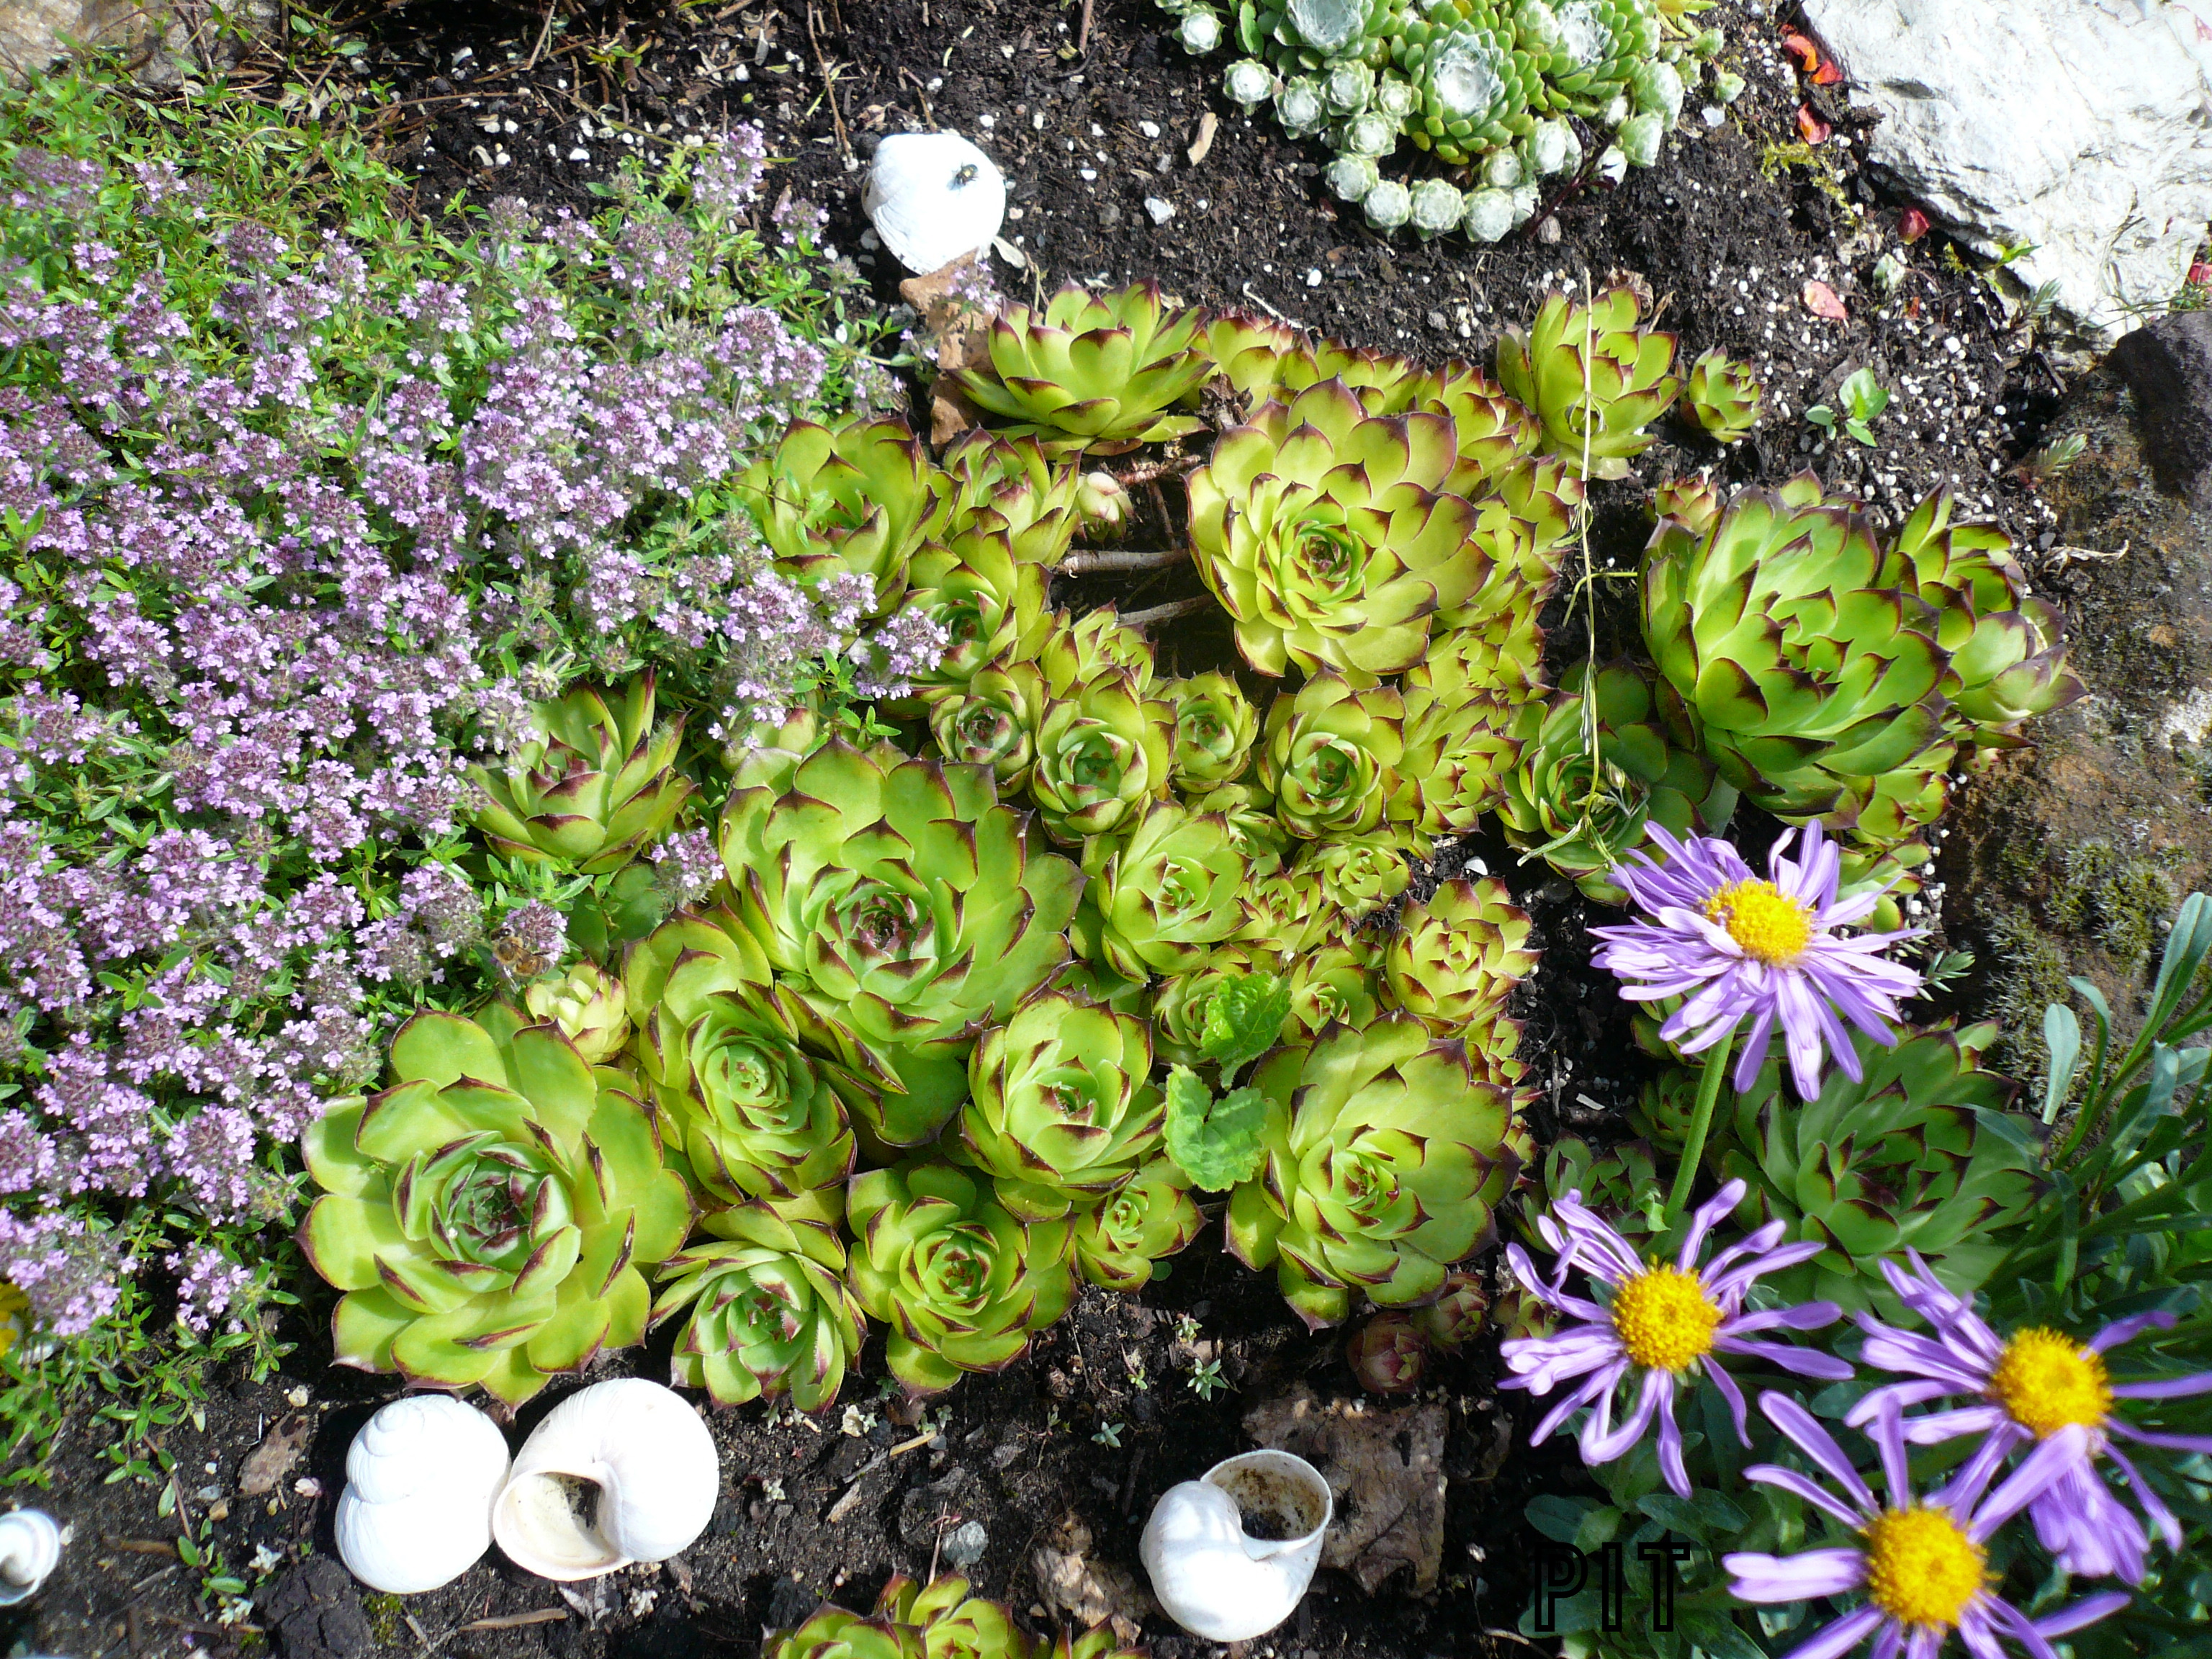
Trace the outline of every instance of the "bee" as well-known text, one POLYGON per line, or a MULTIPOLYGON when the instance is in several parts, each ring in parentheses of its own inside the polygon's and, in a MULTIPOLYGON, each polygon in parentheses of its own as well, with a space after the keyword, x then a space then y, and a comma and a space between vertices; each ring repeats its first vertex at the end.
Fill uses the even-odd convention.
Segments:
POLYGON ((975 163, 966 163, 957 169, 951 179, 951 186, 956 189, 963 187, 975 180, 979 175, 979 168, 975 163))

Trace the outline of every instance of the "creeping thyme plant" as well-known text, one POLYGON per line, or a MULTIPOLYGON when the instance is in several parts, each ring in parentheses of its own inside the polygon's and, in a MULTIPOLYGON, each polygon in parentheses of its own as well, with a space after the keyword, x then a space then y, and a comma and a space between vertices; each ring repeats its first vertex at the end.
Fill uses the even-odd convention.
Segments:
MULTIPOLYGON (((854 290, 799 210, 765 210, 759 135, 744 129, 627 177, 591 222, 499 202, 445 233, 391 217, 374 163, 208 97, 142 131, 88 82, 58 81, 8 104, 5 678, 0 1243, 18 1435, 57 1382, 133 1365, 158 1322, 169 1352, 269 1358, 288 1299, 331 1309, 330 1358, 512 1406, 661 1326, 672 1380, 716 1401, 829 1411, 872 1364, 917 1395, 1012 1364, 1084 1294, 1139 1294, 1202 1239, 1266 1273, 1310 1328, 1370 1318, 1346 1349, 1364 1386, 1414 1389, 1433 1355, 1495 1334, 1537 1439, 1572 1438, 1589 1476, 1530 1504, 1530 1523, 1563 1543, 1690 1548, 1673 1627, 1588 1589, 1553 1611, 1572 1654, 1767 1655, 2147 1652, 2204 1620, 2212 1356, 2205 1071, 2212 903, 2184 906, 2140 1022, 2052 1010, 2040 1115, 1983 1062, 1994 1033, 1922 1016, 1915 888, 1953 784, 2082 690, 2002 534, 1931 496, 1893 533, 1809 477, 1735 492, 1663 485, 1626 638, 1601 639, 1583 522, 1589 482, 1626 483, 1677 400, 1717 442, 1756 421, 1756 382, 1710 353, 1687 371, 1628 291, 1547 298, 1490 363, 1419 364, 1131 289, 1002 307, 957 388, 981 424, 934 447, 890 406, 854 290), (1659 1065, 1629 1139, 1539 1141, 1516 1011, 1547 945, 1515 895, 1553 873, 1630 917, 1591 930, 1659 1065), (1438 854, 1492 826, 1522 866, 1498 876, 1438 854), (303 176, 337 158, 334 210, 310 214, 303 176), (1742 805, 1768 815, 1757 861, 1727 838, 1742 805)), ((1673 100, 1636 46, 1657 15, 1607 4, 1249 14, 1348 125, 1391 99, 1455 166, 1521 140, 1529 101, 1673 100), (1480 120, 1450 100, 1494 76, 1480 120)), ((947 1578, 779 1632, 773 1653, 1044 1651, 998 1607, 947 1578)))

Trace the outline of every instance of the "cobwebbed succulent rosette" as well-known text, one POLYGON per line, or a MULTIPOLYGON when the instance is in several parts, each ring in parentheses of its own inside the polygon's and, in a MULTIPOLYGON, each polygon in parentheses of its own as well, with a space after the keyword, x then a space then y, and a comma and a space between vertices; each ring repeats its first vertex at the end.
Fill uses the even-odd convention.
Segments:
POLYGON ((1293 876, 1310 878, 1317 885, 1324 904, 1356 921, 1393 902, 1407 888, 1411 872, 1395 839, 1384 834, 1352 839, 1309 842, 1300 854, 1293 876))
POLYGON ((1015 795, 1026 787, 1036 757, 1036 728, 1047 697, 1042 678, 1035 663, 1002 659, 975 672, 963 685, 945 687, 925 694, 932 738, 939 754, 948 762, 988 767, 1003 798, 1015 795))
POLYGON ((1778 1060, 1769 1060, 1751 1088, 1740 1095, 1719 1161, 1724 1175, 1748 1183, 1737 1219, 1745 1227, 1773 1219, 1787 1223, 1792 1236, 1823 1243, 1822 1253, 1781 1279, 1787 1295, 1831 1298, 1851 1312, 1877 1311, 1895 1319, 1902 1310, 1878 1268, 1916 1251, 1954 1290, 1971 1296, 2005 1255, 2004 1232, 2040 1192, 2038 1154, 2021 1135, 1994 1126, 2023 1123, 2008 1114, 2017 1086, 1978 1064, 1996 1028, 1984 1025, 1960 1030, 1906 1030, 1893 1049, 1854 1038, 1863 1079, 1856 1082, 1839 1067, 1828 1072, 1818 1095, 1802 1103, 1784 1097, 1778 1060))
POLYGON ((1066 1222, 1019 1220, 993 1198, 988 1177, 935 1162, 866 1171, 854 1177, 848 1190, 848 1223, 854 1243, 847 1280, 866 1313, 891 1328, 886 1355, 894 1376, 917 1393, 940 1390, 956 1382, 961 1372, 1000 1370, 1025 1351, 1032 1334, 1058 1321, 1074 1295, 1066 1222))
POLYGON ((1397 690, 1385 685, 1356 688, 1339 674, 1317 673, 1294 694, 1279 693, 1268 712, 1260 759, 1260 781, 1273 794, 1280 823, 1294 836, 1305 839, 1364 836, 1376 830, 1407 790, 1398 769, 1403 757, 1403 702, 1397 690))
POLYGON ((1464 1038, 1470 1048, 1509 1058, 1518 1043, 1518 1028, 1503 1018, 1504 1006, 1516 987, 1534 968, 1538 953, 1526 944, 1531 927, 1528 915, 1513 904, 1504 884, 1493 878, 1445 881, 1427 901, 1406 905, 1382 958, 1382 984, 1387 1004, 1418 1018, 1436 1036, 1464 1038))
POLYGON ((1456 434, 1448 416, 1430 413, 1370 417, 1351 390, 1334 380, 1309 387, 1285 404, 1270 403, 1224 436, 1188 484, 1191 538, 1201 575, 1233 619, 1239 651, 1260 672, 1281 675, 1292 662, 1309 674, 1329 665, 1367 681, 1407 670, 1425 653, 1434 612, 1463 604, 1488 574, 1487 556, 1474 540, 1474 509, 1462 497, 1443 493, 1458 463, 1456 434))
POLYGON ((1168 794, 1171 775, 1172 743, 1170 705, 1146 693, 1136 676, 1126 668, 1098 672, 1044 704, 1037 719, 1030 791, 1042 826, 1053 842, 1073 847, 1090 837, 1115 833, 1135 823, 1152 803, 1168 794))
POLYGON ((1095 873, 1086 901, 1098 914, 1097 953, 1115 974, 1140 982, 1154 975, 1183 972, 1200 963, 1212 948, 1234 937, 1246 919, 1245 891, 1253 876, 1253 863, 1221 815, 1194 812, 1173 801, 1155 801, 1095 873))
POLYGON ((905 604, 944 628, 949 642, 935 666, 912 678, 917 693, 926 698, 933 688, 964 686, 984 665, 1000 659, 1027 659, 1040 647, 1048 627, 1045 567, 1018 558, 1006 533, 970 531, 943 543, 928 543, 916 551, 908 565, 911 586, 905 604))
POLYGON ((735 483, 737 496, 754 519, 782 571, 804 583, 817 584, 840 574, 865 577, 872 582, 876 615, 896 610, 907 588, 908 557, 942 519, 938 476, 921 443, 902 421, 884 417, 848 422, 835 429, 808 421, 793 422, 772 452, 750 465, 735 483))
POLYGON ((940 464, 945 502, 943 535, 950 541, 969 533, 1004 536, 1016 559, 1050 569, 1064 556, 1078 526, 1079 476, 1073 466, 1047 456, 1033 438, 1006 438, 975 428, 957 440, 944 453, 940 464))
POLYGON ((1211 671, 1186 679, 1167 682, 1160 690, 1174 714, 1172 775, 1176 787, 1188 793, 1200 793, 1235 781, 1247 771, 1260 725, 1258 714, 1231 676, 1211 671))
POLYGON ((959 1577, 939 1577, 925 1586, 902 1575, 891 1577, 878 1596, 873 1617, 921 1632, 923 1659, 1036 1659, 1043 1644, 1034 1641, 1015 1624, 1008 1609, 998 1602, 971 1595, 969 1581, 959 1577))
POLYGON ((1584 307, 1558 294, 1550 295, 1528 329, 1509 329, 1498 342, 1497 374, 1505 391, 1532 411, 1541 424, 1547 448, 1577 472, 1587 464, 1589 476, 1607 479, 1626 476, 1629 461, 1656 440, 1647 429, 1674 402, 1681 386, 1673 371, 1677 340, 1673 334, 1638 328, 1639 302, 1626 287, 1609 290, 1584 307))
POLYGON ((1868 848, 1905 842, 1942 812, 1950 768, 1962 745, 2007 746, 2021 720, 2081 696, 2081 682, 2066 665, 2059 617, 2044 601, 2029 598, 2002 534, 1986 526, 1949 526, 1947 495, 1923 501, 1891 549, 1882 549, 1871 522, 1850 502, 1823 502, 1818 481, 1807 474, 1777 489, 1740 491, 1702 538, 1676 521, 1662 519, 1648 550, 1643 588, 1645 645, 1680 702, 1677 726, 1754 805, 1796 822, 1819 817, 1868 848))
POLYGON ((1155 1277, 1157 1262, 1183 1249, 1196 1238, 1204 1223, 1184 1177, 1170 1159, 1157 1158, 1146 1164, 1096 1207, 1075 1213, 1070 1224, 1074 1265, 1086 1280, 1107 1289, 1131 1293, 1140 1289, 1155 1277))
POLYGON ((1407 135, 1419 149, 1431 149, 1449 165, 1460 166, 1485 151, 1505 146, 1533 130, 1545 95, 1540 64, 1518 48, 1510 12, 1487 0, 1458 0, 1407 18, 1393 46, 1394 63, 1419 92, 1419 107, 1407 135))
POLYGON ((1074 1208, 1097 1205, 1158 1149, 1164 1109, 1162 1096, 1148 1081, 1154 1055, 1147 1021, 1097 1004, 1072 991, 1048 989, 1037 993, 980 1041, 969 1063, 970 1097, 959 1115, 958 1135, 964 1158, 993 1177, 1000 1202, 1024 1220, 1059 1220, 1074 1208))
POLYGON ((1177 412, 1209 376, 1212 365, 1197 345, 1202 317, 1194 310, 1170 311, 1157 285, 1148 283, 1103 295, 1070 287, 1054 295, 1041 317, 1026 306, 1011 307, 993 320, 988 342, 991 370, 966 370, 957 378, 961 390, 980 409, 1011 424, 1000 428, 1003 436, 1035 436, 1047 451, 1079 448, 1108 454, 1185 434, 1203 424, 1196 416, 1177 412))
POLYGON ((1388 36, 1395 17, 1389 0, 1255 0, 1240 15, 1241 44, 1250 52, 1265 54, 1285 73, 1346 62, 1365 63, 1378 68, 1388 50, 1388 36))
POLYGON ((868 1618, 830 1603, 821 1607, 793 1630, 769 1632, 762 1641, 762 1659, 928 1659, 920 1629, 883 1617, 868 1618))
POLYGON ((471 767, 470 776, 483 793, 471 818, 495 848, 511 858, 554 863, 591 875, 617 871, 633 861, 668 831, 696 790, 675 763, 684 738, 681 716, 656 729, 655 677, 647 670, 615 695, 581 687, 531 711, 534 732, 503 768, 471 767))
POLYGON ((1227 1225, 1230 1249, 1253 1268, 1275 1266, 1285 1298, 1311 1328, 1342 1322, 1357 1291, 1383 1306, 1416 1305, 1437 1292, 1448 1267, 1468 1255, 1495 1231, 1481 1191, 1500 1163, 1517 1160, 1505 1145, 1513 1105, 1456 1040, 1437 1039, 1411 1017, 1394 1014, 1362 1029, 1333 1028, 1311 1047, 1279 1048, 1259 1061, 1249 1079, 1267 1102, 1261 1173, 1232 1190, 1227 1225))
POLYGON ((1341 927, 1320 944, 1288 959, 1287 971, 1291 994, 1291 1011, 1285 1030, 1285 1041, 1315 1042, 1332 1023, 1358 1030, 1374 1023, 1381 1011, 1374 951, 1363 935, 1341 927))
POLYGON ((721 1213, 720 1239, 683 1249, 662 1264, 652 1317, 656 1324, 689 1310, 672 1356, 672 1382, 705 1389, 722 1406, 787 1397, 799 1411, 816 1413, 834 1402, 861 1344, 865 1326, 859 1305, 842 1281, 846 1250, 835 1229, 793 1226, 765 1204, 751 1204, 721 1213))
POLYGON ((412 1383, 459 1389, 478 1386, 511 1404, 531 1398, 553 1373, 575 1370, 602 1350, 631 1346, 643 1336, 651 1298, 641 1268, 663 1260, 681 1246, 693 1216, 681 1177, 664 1166, 653 1113, 633 1095, 625 1074, 590 1066, 556 1026, 525 1024, 514 1009, 494 1004, 477 1021, 436 1011, 417 1014, 399 1029, 391 1047, 391 1086, 367 1099, 337 1104, 301 1137, 307 1170, 320 1189, 301 1235, 311 1264, 343 1295, 332 1322, 337 1363, 401 1374, 412 1383))
POLYGON ((1051 976, 1069 955, 1066 931, 1075 913, 1083 878, 1072 863, 1029 848, 1021 814, 999 803, 988 770, 909 758, 886 744, 863 752, 837 739, 800 763, 785 789, 733 789, 722 815, 720 843, 739 924, 795 999, 885 1058, 906 1091, 852 1103, 862 1129, 884 1146, 914 1146, 936 1133, 965 1092, 965 1061, 975 1037, 1051 976))
POLYGON ((1626 902, 1626 891, 1610 872, 1645 837, 1646 825, 1656 821, 1677 836, 1720 833, 1733 814, 1738 794, 1702 754, 1669 742, 1645 671, 1624 659, 1599 668, 1594 710, 1584 697, 1587 670, 1578 664, 1567 673, 1565 688, 1546 707, 1528 706, 1520 717, 1527 741, 1519 766, 1506 775, 1498 817, 1512 844, 1542 859, 1595 902, 1616 906, 1626 902))
POLYGON ((597 1066, 612 1062, 629 1042, 632 1030, 623 984, 592 961, 579 962, 558 978, 538 981, 524 990, 524 1009, 537 1021, 553 1024, 570 1039, 587 1064, 597 1066))
POLYGON ((1555 7, 1522 8, 1516 15, 1522 20, 1522 38, 1530 51, 1547 52, 1543 65, 1547 86, 1547 106, 1595 120, 1606 118, 1614 100, 1630 93, 1635 73, 1652 61, 1660 46, 1660 6, 1652 0, 1564 0, 1555 7))
POLYGON ((1427 659, 1409 672, 1404 679, 1405 744, 1401 767, 1407 787, 1396 806, 1409 831, 1424 839, 1468 834, 1504 797, 1507 777, 1522 753, 1522 711, 1540 690, 1540 637, 1530 626, 1526 659, 1510 643, 1504 650, 1472 629, 1458 629, 1437 640, 1427 659))
POLYGON ((1685 380, 1682 398, 1684 408, 1700 429, 1723 446, 1739 442, 1754 428, 1759 414, 1764 391, 1749 365, 1730 359, 1716 349, 1699 356, 1685 380))

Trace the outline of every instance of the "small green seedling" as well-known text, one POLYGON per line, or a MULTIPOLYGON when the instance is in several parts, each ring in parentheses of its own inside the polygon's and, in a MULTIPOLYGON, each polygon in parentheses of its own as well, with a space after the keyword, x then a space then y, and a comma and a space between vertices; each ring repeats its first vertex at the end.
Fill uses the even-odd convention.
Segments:
POLYGON ((1837 410, 1825 404, 1810 406, 1804 411, 1806 420, 1832 433, 1839 423, 1845 433, 1867 447, 1876 447, 1878 441, 1871 431, 1871 422, 1888 406, 1891 393, 1880 386, 1871 368, 1859 368, 1845 380, 1838 388, 1838 398, 1843 406, 1840 417, 1837 410))

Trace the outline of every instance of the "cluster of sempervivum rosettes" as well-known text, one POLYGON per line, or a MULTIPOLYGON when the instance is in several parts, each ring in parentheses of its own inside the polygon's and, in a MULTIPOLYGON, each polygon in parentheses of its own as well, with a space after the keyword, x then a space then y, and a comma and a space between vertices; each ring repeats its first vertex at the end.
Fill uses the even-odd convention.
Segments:
MULTIPOLYGON (((336 1112, 309 1139, 314 1261, 343 1291, 337 1346, 348 1361, 515 1400, 659 1320, 677 1321, 675 1374, 722 1400, 832 1401, 872 1321, 888 1327, 892 1370, 918 1390, 1009 1362, 1070 1304, 1079 1281, 1134 1291, 1222 1211, 1225 1239, 1314 1322, 1431 1304, 1492 1232, 1492 1212, 1527 1153, 1510 994, 1534 963, 1528 919, 1487 874, 1449 880, 1405 902, 1413 861, 1497 812, 1515 840, 1594 886, 1634 832, 1723 817, 1741 769, 1698 749, 1717 721, 1672 672, 1710 635, 1701 575, 1650 615, 1687 630, 1656 672, 1619 663, 1548 699, 1537 615, 1554 591, 1589 472, 1621 471, 1675 392, 1673 338, 1643 329, 1625 289, 1577 306, 1559 298, 1500 350, 1501 386, 1467 363, 1424 368, 1253 320, 1184 311, 1145 287, 1006 311, 963 389, 992 422, 932 452, 896 420, 796 425, 733 483, 781 574, 941 631, 940 657, 868 712, 824 698, 713 743, 647 678, 550 702, 514 766, 481 776, 486 854, 549 865, 568 884, 571 963, 500 960, 521 1006, 423 1017, 401 1033, 386 1091, 336 1112), (1185 589, 1170 611, 1218 606, 1243 664, 1164 658, 1135 619, 1065 608, 1057 578, 1157 568, 1185 589), (1224 1152, 1168 1133, 1213 1087, 1240 1095, 1247 1140, 1224 1152), (1150 522, 1163 551, 1085 547, 1150 522), (1187 515, 1152 486, 1183 474, 1187 515), (1119 476, 1085 467, 1151 446, 1119 476)), ((1966 707, 2021 706, 2029 690, 1996 659, 2047 619, 2011 604, 1984 537, 1917 520, 1902 550, 1966 707)), ((1808 684, 1857 687, 1853 669, 1808 657, 1808 684)))
POLYGON ((927 1586, 901 1575, 890 1579, 866 1616, 833 1603, 823 1605, 794 1628, 769 1632, 762 1644, 762 1659, 1141 1659, 1142 1651, 1121 1645, 1109 1626, 1099 1625, 1079 1633, 1063 1626, 1054 1638, 1035 1638, 1024 1632, 1004 1605, 969 1594, 969 1581, 955 1576, 934 1577, 927 1586))

